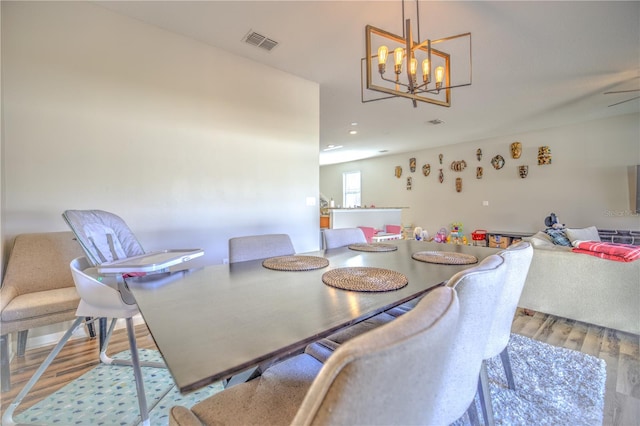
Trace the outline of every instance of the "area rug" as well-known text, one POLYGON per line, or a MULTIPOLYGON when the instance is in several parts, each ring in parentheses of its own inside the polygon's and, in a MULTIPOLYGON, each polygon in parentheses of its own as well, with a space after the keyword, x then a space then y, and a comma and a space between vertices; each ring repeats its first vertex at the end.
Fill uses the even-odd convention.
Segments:
MULTIPOLYGON (((28 409, 24 412, 14 416, 14 422, 19 423, 46 425, 107 425, 134 426, 140 424, 140 417, 133 371, 131 367, 100 364, 80 377, 28 409)), ((168 425, 168 411, 174 404, 190 407, 211 395, 223 390, 222 384, 218 382, 190 394, 182 395, 178 391, 168 370, 163 368, 142 367, 143 377, 151 425, 168 425)), ((158 351, 153 350, 139 349, 140 360, 158 362, 162 360, 158 351)), ((123 351, 112 358, 130 359, 130 351, 123 351)))
MULTIPOLYGON (((602 425, 603 414, 606 365, 603 360, 579 352, 553 346, 513 333, 509 343, 509 351, 517 390, 509 390, 499 356, 487 362, 495 421, 497 425, 602 425)), ((100 365, 14 418, 16 422, 49 425, 138 425, 140 421, 133 373, 130 367, 100 365)), ((176 389, 168 370, 144 367, 143 372, 151 425, 168 425, 168 409, 174 405, 190 406, 223 389, 220 382, 187 395, 181 395, 176 389)), ((140 350, 141 360, 158 361, 160 357, 157 351, 140 350)), ((469 425, 466 414, 455 426, 469 425)), ((123 352, 113 358, 128 358, 128 352, 123 352)))
MULTIPOLYGON (((504 371, 499 355, 488 362, 488 371, 494 416, 496 425, 551 425, 555 426, 602 425, 606 372, 606 364, 604 360, 576 351, 560 348, 512 333, 508 348, 516 387, 516 391, 508 389, 504 371)), ((469 425, 466 414, 464 418, 455 423, 456 426, 469 425)), ((482 418, 479 402, 477 403, 478 415, 482 418)))

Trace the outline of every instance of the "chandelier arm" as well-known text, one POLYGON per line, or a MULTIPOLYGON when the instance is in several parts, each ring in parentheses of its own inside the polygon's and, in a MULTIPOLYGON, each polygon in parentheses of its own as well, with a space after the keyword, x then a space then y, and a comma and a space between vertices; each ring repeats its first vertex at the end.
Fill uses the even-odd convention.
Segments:
POLYGON ((472 84, 470 83, 466 83, 462 84, 446 86, 443 86, 438 89, 421 90, 418 92, 423 93, 427 93, 436 94, 441 90, 453 89, 454 88, 469 86, 472 84))
POLYGON ((447 37, 435 40, 431 40, 432 45, 433 44, 436 44, 441 42, 448 41, 458 38, 460 38, 468 36, 471 38, 471 32, 466 32, 468 33, 463 33, 447 37))
POLYGON ((384 77, 384 75, 380 74, 382 80, 396 84, 397 84, 404 87, 409 88, 409 85, 406 84, 401 81, 395 80, 396 79, 391 79, 384 77))

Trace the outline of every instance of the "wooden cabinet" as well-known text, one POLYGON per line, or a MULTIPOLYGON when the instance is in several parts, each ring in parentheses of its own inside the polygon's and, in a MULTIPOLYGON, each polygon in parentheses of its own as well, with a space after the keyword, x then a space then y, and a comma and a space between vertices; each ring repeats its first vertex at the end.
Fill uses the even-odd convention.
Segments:
POLYGON ((322 215, 320 217, 320 228, 329 228, 330 226, 330 216, 326 216, 322 215))

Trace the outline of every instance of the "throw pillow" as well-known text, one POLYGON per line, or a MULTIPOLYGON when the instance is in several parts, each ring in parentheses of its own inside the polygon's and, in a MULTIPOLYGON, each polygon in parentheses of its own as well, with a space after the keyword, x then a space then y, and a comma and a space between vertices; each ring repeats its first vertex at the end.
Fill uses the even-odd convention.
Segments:
POLYGON ((571 242, 567 237, 564 229, 546 228, 545 232, 551 239, 554 244, 558 245, 567 246, 571 247, 571 242))
POLYGON ((565 228, 567 238, 571 241, 572 245, 575 246, 577 241, 590 241, 601 242, 600 236, 599 236, 597 228, 593 226, 585 228, 565 228))
POLYGON ((546 233, 542 231, 538 231, 537 233, 530 237, 523 238, 523 240, 530 242, 534 248, 547 247, 554 246, 554 245, 550 237, 546 233))

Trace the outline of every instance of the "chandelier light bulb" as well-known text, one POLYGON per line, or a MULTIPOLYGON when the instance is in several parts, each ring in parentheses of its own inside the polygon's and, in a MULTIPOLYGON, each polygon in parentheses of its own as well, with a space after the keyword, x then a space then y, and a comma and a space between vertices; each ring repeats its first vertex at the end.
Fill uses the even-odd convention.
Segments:
POLYGON ((410 63, 410 74, 414 84, 416 83, 416 78, 418 63, 416 58, 411 58, 410 63))
POLYGON ((435 69, 435 73, 436 87, 438 89, 442 87, 442 83, 444 78, 444 67, 440 66, 435 69))
POLYGON ((422 62, 422 66, 423 82, 426 84, 430 82, 430 66, 429 59, 424 59, 422 62))
POLYGON ((402 71, 402 61, 404 54, 404 49, 400 47, 399 47, 394 50, 395 74, 400 74, 402 71))
POLYGON ((384 74, 386 67, 386 63, 388 56, 388 47, 383 45, 378 48, 378 65, 380 74, 384 74))

